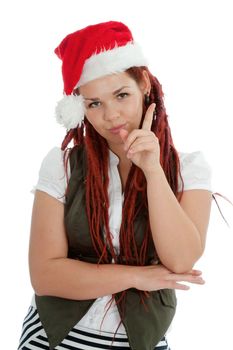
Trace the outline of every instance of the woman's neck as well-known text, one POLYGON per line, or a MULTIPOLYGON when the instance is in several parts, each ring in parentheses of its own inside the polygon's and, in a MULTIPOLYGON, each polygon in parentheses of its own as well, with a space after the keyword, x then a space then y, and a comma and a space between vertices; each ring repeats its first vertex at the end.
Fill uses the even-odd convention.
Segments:
POLYGON ((110 150, 119 158, 119 163, 122 164, 129 164, 132 162, 127 158, 126 153, 126 152, 123 148, 123 144, 118 145, 114 144, 115 145, 109 145, 110 150))

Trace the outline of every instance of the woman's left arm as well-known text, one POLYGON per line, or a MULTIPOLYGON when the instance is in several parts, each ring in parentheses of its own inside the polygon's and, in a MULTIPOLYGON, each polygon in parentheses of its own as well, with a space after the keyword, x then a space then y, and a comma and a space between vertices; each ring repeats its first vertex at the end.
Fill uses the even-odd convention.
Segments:
POLYGON ((210 191, 204 190, 190 190, 184 191, 180 204, 169 185, 164 172, 160 163, 160 152, 159 141, 151 129, 155 104, 152 104, 148 109, 143 122, 142 128, 133 130, 130 134, 126 130, 121 130, 120 134, 124 143, 124 148, 129 159, 136 165, 142 169, 147 181, 147 196, 148 200, 150 224, 153 238, 156 249, 162 264, 175 273, 182 273, 191 270, 196 261, 200 258, 204 250, 207 230, 210 214, 212 195, 210 191))
POLYGON ((149 212, 150 224, 153 238, 156 249, 162 263, 169 269, 176 273, 182 273, 191 270, 196 261, 200 258, 204 251, 207 231, 209 221, 212 197, 211 192, 206 190, 192 190, 184 191, 180 204, 171 189, 168 183, 162 167, 146 174, 147 184, 147 193, 149 212))

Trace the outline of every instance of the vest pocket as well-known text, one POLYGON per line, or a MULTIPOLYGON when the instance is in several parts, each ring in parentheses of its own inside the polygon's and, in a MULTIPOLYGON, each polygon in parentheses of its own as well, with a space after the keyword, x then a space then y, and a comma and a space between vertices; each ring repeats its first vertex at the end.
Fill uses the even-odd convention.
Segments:
POLYGON ((175 308, 177 304, 177 300, 175 292, 173 289, 162 289, 158 291, 158 292, 161 302, 164 306, 168 306, 174 308, 175 308))

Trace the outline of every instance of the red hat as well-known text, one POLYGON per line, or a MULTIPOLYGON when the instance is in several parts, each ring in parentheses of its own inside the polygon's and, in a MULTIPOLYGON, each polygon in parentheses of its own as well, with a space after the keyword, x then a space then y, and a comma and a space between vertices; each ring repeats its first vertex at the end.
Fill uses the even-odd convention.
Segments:
POLYGON ((85 110, 84 100, 82 95, 73 95, 74 89, 83 85, 92 80, 111 74, 125 71, 127 69, 134 66, 146 66, 147 62, 142 53, 140 46, 134 42, 131 32, 127 26, 120 22, 111 21, 88 26, 66 36, 55 50, 55 52, 62 61, 62 72, 64 84, 64 96, 58 103, 56 109, 56 118, 59 123, 66 127, 67 131, 81 125, 84 118, 85 110))

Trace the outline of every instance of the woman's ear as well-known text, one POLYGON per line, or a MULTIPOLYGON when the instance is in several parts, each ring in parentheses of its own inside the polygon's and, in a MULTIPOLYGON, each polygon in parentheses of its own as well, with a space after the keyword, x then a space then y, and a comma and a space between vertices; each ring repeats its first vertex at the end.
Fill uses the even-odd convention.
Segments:
POLYGON ((140 87, 143 93, 144 94, 148 92, 150 93, 151 89, 151 85, 149 76, 147 71, 145 70, 143 70, 143 78, 140 84, 140 87))

